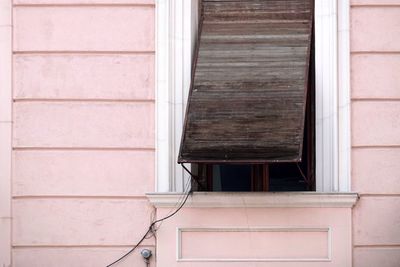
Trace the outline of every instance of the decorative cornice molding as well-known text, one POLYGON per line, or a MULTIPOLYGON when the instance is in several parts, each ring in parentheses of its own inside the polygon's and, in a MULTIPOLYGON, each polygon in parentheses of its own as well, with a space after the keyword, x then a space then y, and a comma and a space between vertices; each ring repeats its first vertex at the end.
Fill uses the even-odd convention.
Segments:
MULTIPOLYGON (((187 200, 185 207, 194 208, 352 208, 358 200, 358 193, 326 193, 304 192, 223 192, 194 192, 187 200)), ((168 208, 175 207, 179 201, 182 201, 182 193, 148 193, 147 196, 151 204, 157 208, 168 208)))

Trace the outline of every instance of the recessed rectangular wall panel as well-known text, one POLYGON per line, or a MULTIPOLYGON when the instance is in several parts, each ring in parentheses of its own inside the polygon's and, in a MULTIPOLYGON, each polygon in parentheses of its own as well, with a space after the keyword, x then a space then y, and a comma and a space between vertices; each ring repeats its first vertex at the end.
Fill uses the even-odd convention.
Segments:
POLYGON ((178 229, 178 261, 220 261, 235 262, 258 261, 330 261, 330 235, 329 228, 232 228, 214 228, 184 229, 178 229))
POLYGON ((154 6, 114 7, 87 7, 83 6, 55 7, 16 7, 14 10, 14 51, 154 51, 154 6))
POLYGON ((391 6, 379 6, 372 8, 368 6, 364 6, 351 9, 351 33, 350 37, 351 51, 355 52, 359 52, 400 51, 400 6, 393 7, 391 6))
POLYGON ((373 7, 375 5, 379 6, 386 5, 400 5, 400 1, 398 0, 351 0, 351 5, 355 6, 362 5, 369 5, 373 7))
POLYGON ((81 54, 77 55, 69 54, 19 54, 14 56, 14 99, 54 99, 74 100, 79 99, 99 100, 103 99, 110 100, 154 100, 154 55, 145 53, 143 54, 111 54, 81 54))
POLYGON ((19 102, 14 105, 14 132, 13 141, 14 147, 77 148, 119 148, 150 149, 154 148, 154 103, 125 103, 95 102, 91 103, 85 102, 19 102))
POLYGON ((387 148, 371 147, 369 148, 354 148, 352 152, 352 191, 364 194, 400 194, 400 166, 399 162, 400 156, 400 148, 387 148))
POLYGON ((145 151, 111 150, 16 150, 13 154, 13 196, 143 196, 148 192, 152 191, 154 187, 154 151, 143 150, 145 151))
POLYGON ((400 145, 400 106, 398 101, 353 101, 352 106, 352 146, 396 146, 400 145))
MULTIPOLYGON (((143 236, 143 230, 147 230, 150 219, 150 214, 152 210, 146 199, 132 199, 78 198, 29 198, 25 199, 13 199, 13 245, 18 247, 23 246, 45 246, 49 247, 66 246, 102 246, 106 245, 110 246, 117 245, 132 246, 143 236)), ((143 245, 153 244, 152 239, 146 239, 143 245)))
POLYGON ((400 260, 400 247, 356 247, 354 250, 354 267, 395 267, 399 266, 400 260))
POLYGON ((395 195, 396 196, 389 197, 384 195, 382 196, 361 197, 361 199, 355 207, 353 211, 353 218, 354 226, 353 230, 355 234, 353 244, 356 246, 362 245, 389 246, 397 246, 400 242, 400 197, 395 195))
POLYGON ((360 99, 366 99, 370 98, 377 99, 400 99, 400 54, 380 54, 356 54, 352 55, 352 75, 351 79, 352 89, 352 98, 360 99))
MULTIPOLYGON (((46 266, 67 267, 76 266, 93 267, 106 266, 117 259, 131 248, 130 246, 117 246, 115 247, 109 246, 107 247, 47 247, 35 248, 31 247, 23 248, 15 248, 13 251, 13 260, 14 266, 19 267, 27 266, 32 267, 42 267, 46 266)), ((134 266, 143 267, 143 258, 138 252, 118 263, 118 267, 130 267, 134 266)), ((146 248, 155 251, 154 246, 142 246, 141 248, 146 248)), ((151 259, 151 266, 155 266, 155 258, 154 255, 151 259)))
POLYGON ((70 4, 87 5, 91 4, 95 5, 97 4, 118 5, 124 4, 133 5, 153 5, 155 4, 155 0, 13 0, 15 6, 16 5, 63 5, 70 4))

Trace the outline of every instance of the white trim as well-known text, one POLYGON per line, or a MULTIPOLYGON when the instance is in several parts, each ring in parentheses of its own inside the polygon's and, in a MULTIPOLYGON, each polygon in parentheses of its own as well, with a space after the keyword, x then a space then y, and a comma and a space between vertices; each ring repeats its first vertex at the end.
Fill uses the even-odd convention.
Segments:
POLYGON ((180 192, 184 191, 184 185, 189 178, 182 168, 177 163, 177 155, 179 148, 186 104, 191 76, 191 65, 194 43, 194 39, 197 34, 197 0, 157 0, 156 5, 156 123, 156 148, 157 152, 156 157, 156 191, 161 192, 175 191, 180 192))
POLYGON ((231 228, 233 227, 207 227, 191 228, 177 227, 176 242, 177 246, 176 253, 176 261, 179 262, 328 262, 332 261, 332 232, 330 227, 321 227, 319 228, 315 227, 309 228, 311 227, 253 227, 249 228, 239 227, 231 228), (320 232, 327 233, 327 243, 326 245, 328 254, 326 258, 182 258, 182 232, 320 232))
POLYGON ((156 74, 156 91, 155 89, 156 97, 156 142, 156 164, 155 168, 156 172, 156 191, 161 192, 168 192, 170 183, 169 178, 171 175, 169 165, 169 145, 169 116, 168 112, 170 108, 169 105, 169 94, 168 90, 169 70, 168 65, 169 59, 169 22, 169 1, 156 1, 156 36, 156 74))
MULTIPOLYGON (((352 208, 358 199, 357 193, 326 193, 304 192, 282 192, 278 193, 262 192, 194 192, 187 200, 185 207, 204 208, 295 208, 352 208)), ((174 208, 182 199, 184 195, 177 193, 149 193, 147 196, 151 204, 157 208, 174 208)))
MULTIPOLYGON (((315 1, 315 22, 316 86, 316 180, 317 192, 350 192, 351 159, 350 134, 350 79, 349 12, 350 5, 349 0, 329 0, 325 1, 315 1)), ((181 168, 176 162, 183 121, 185 103, 189 86, 191 66, 191 56, 188 51, 193 51, 194 39, 196 32, 197 16, 193 17, 193 8, 198 0, 158 0, 156 4, 157 16, 157 49, 156 53, 157 71, 157 94, 156 98, 157 136, 156 144, 157 149, 156 170, 157 183, 156 192, 183 192, 183 185, 187 180, 181 168)))
POLYGON ((8 0, 0 0, 0 266, 6 267, 11 266, 11 229, 12 225, 11 200, 11 191, 12 147, 12 1, 8 0))
POLYGON ((339 66, 338 81, 339 81, 338 88, 339 106, 338 123, 339 127, 338 131, 339 137, 339 157, 338 161, 339 167, 338 173, 339 177, 337 189, 342 192, 349 192, 351 189, 351 104, 350 71, 350 0, 339 0, 338 5, 338 49, 339 53, 338 62, 339 66))
POLYGON ((316 186, 318 192, 349 192, 351 189, 351 162, 350 107, 350 47, 349 43, 350 37, 350 5, 349 0, 339 0, 335 1, 315 1, 315 18, 316 94, 316 156, 317 160, 316 165, 316 186))
POLYGON ((336 1, 315 1, 315 72, 316 94, 316 187, 318 192, 330 192, 335 191, 338 173, 337 168, 337 107, 337 18, 336 1))

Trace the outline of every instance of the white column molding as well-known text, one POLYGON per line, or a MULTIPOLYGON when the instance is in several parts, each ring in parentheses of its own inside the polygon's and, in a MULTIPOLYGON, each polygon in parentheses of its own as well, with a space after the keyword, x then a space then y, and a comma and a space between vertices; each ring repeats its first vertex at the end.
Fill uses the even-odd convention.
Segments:
POLYGON ((0 266, 8 267, 11 266, 11 227, 12 221, 11 214, 11 177, 12 143, 12 4, 11 0, 0 0, 0 266))
POLYGON ((337 135, 337 74, 337 8, 336 1, 330 0, 315 1, 315 73, 316 95, 316 187, 318 192, 330 192, 336 190, 338 172, 337 167, 338 158, 337 151, 337 144, 338 140, 337 135))
POLYGON ((171 139, 171 133, 169 132, 170 124, 170 119, 169 82, 170 77, 169 60, 170 45, 169 40, 170 22, 169 12, 170 8, 169 1, 160 0, 156 2, 156 74, 156 141, 156 158, 155 165, 156 175, 156 191, 161 192, 168 192, 170 189, 170 178, 172 174, 170 166, 170 159, 169 154, 171 139))
POLYGON ((326 0, 322 1, 315 1, 315 41, 316 87, 316 155, 317 161, 316 165, 317 191, 322 192, 349 192, 351 179, 351 146, 350 123, 350 47, 349 43, 350 35, 350 5, 349 0, 326 0))
POLYGON ((338 5, 338 49, 339 53, 338 62, 339 66, 338 77, 339 82, 338 87, 339 106, 338 123, 339 127, 338 131, 339 137, 339 167, 338 174, 339 176, 337 190, 343 192, 347 192, 351 191, 351 93, 350 88, 351 84, 350 79, 350 0, 339 0, 338 5))
POLYGON ((177 156, 179 149, 187 98, 190 84, 191 74, 191 65, 194 43, 194 39, 197 34, 197 28, 198 0, 157 0, 156 5, 156 109, 156 149, 157 153, 156 158, 156 190, 159 192, 166 192, 171 191, 178 192, 182 192, 188 178, 187 174, 183 171, 182 167, 177 164, 177 156))

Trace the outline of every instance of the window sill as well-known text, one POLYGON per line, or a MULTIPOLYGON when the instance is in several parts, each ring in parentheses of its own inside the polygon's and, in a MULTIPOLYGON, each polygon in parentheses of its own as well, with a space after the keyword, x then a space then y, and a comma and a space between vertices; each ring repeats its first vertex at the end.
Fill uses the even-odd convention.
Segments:
MULTIPOLYGON (((358 193, 328 193, 306 192, 219 192, 194 192, 187 200, 185 207, 202 208, 352 208, 358 200, 358 193)), ((151 204, 157 208, 170 208, 175 207, 178 202, 182 200, 182 193, 148 193, 147 196, 151 204)))

